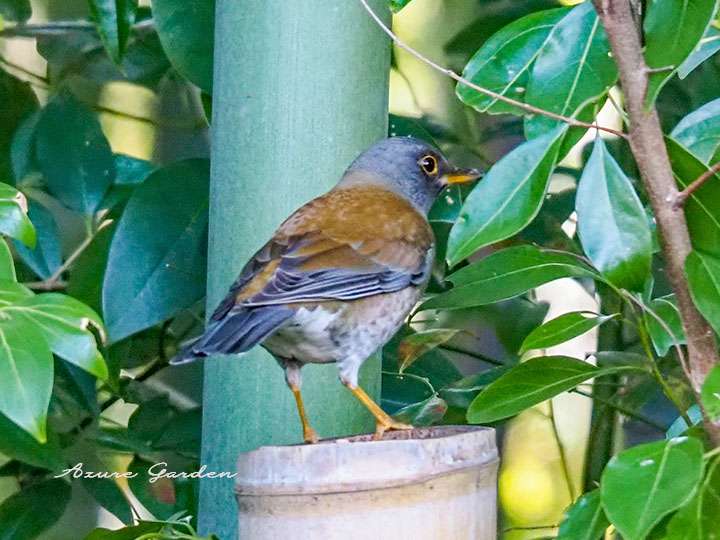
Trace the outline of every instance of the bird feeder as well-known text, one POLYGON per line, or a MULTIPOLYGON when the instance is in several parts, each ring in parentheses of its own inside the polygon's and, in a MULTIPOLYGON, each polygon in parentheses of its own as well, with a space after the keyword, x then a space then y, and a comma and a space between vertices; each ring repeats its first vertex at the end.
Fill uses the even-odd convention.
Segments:
POLYGON ((490 540, 496 538, 496 482, 498 458, 494 429, 465 426, 441 426, 386 433, 382 441, 373 441, 371 435, 326 440, 314 445, 268 446, 239 455, 236 493, 239 509, 239 539, 244 540, 259 540, 283 538, 301 538, 305 540, 377 540, 407 538, 415 540, 490 540))

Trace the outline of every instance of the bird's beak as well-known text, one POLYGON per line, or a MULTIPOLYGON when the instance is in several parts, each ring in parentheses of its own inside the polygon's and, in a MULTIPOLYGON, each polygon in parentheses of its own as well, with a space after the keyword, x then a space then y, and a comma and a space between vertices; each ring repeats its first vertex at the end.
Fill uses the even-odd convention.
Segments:
POLYGON ((475 169, 455 169, 455 170, 443 176, 441 180, 443 185, 448 185, 463 184, 471 182, 479 178, 483 175, 482 171, 475 169))

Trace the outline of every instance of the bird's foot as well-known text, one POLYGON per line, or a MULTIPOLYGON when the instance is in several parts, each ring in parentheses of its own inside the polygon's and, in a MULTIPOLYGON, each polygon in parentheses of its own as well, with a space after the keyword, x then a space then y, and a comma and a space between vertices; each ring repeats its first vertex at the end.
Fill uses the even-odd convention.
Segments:
POLYGON ((399 430, 410 430, 414 429, 414 426, 396 421, 389 417, 388 419, 383 421, 379 420, 376 423, 376 428, 373 440, 382 440, 383 436, 386 431, 399 430))
POLYGON ((307 444, 314 444, 318 443, 319 439, 317 432, 313 428, 309 426, 304 426, 303 432, 304 442, 307 444))

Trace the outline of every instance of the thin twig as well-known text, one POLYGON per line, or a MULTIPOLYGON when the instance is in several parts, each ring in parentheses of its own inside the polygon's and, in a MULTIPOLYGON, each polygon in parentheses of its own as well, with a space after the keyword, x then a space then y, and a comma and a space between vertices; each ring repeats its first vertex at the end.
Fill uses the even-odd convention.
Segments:
POLYGON ((552 399, 548 400, 550 413, 549 417, 558 448, 562 468, 570 498, 570 503, 575 502, 575 491, 564 446, 560 437, 554 412, 554 408, 552 399))
POLYGON ((708 169, 692 182, 682 191, 677 194, 673 203, 673 209, 677 210, 683 206, 687 199, 707 181, 714 176, 720 171, 720 160, 708 169))
POLYGON ((480 93, 524 110, 530 113, 544 116, 567 123, 568 125, 590 129, 596 129, 610 133, 623 138, 627 138, 626 134, 618 130, 580 121, 574 118, 561 115, 508 97, 475 84, 459 75, 452 70, 444 67, 431 60, 403 41, 388 27, 370 7, 366 0, 359 0, 372 19, 398 46, 429 66, 470 88, 480 93))
POLYGON ((576 388, 570 391, 572 392, 588 398, 614 409, 626 416, 632 418, 658 430, 663 433, 666 431, 666 427, 658 423, 653 420, 614 402, 600 398, 582 390, 576 388))
POLYGON ((60 286, 60 279, 64 273, 74 264, 79 257, 91 243, 102 229, 112 223, 112 220, 105 220, 96 228, 94 232, 88 235, 68 257, 62 265, 56 269, 54 273, 47 279, 41 282, 27 283, 25 285, 32 289, 41 290, 55 290, 58 288, 63 288, 67 285, 60 286))
POLYGON ((483 354, 465 350, 445 343, 446 344, 439 345, 438 348, 450 352, 466 355, 474 359, 478 360, 497 366, 503 366, 507 365, 504 362, 494 359, 483 354))
MULTIPOLYGON (((37 24, 19 24, 3 28, 0 32, 0 37, 4 37, 11 38, 16 37, 35 38, 41 36, 49 36, 62 35, 72 32, 82 31, 89 32, 96 32, 96 26, 92 23, 88 21, 55 21, 37 24)), ((155 27, 153 19, 146 19, 137 23, 132 27, 134 31, 149 30, 155 27)))

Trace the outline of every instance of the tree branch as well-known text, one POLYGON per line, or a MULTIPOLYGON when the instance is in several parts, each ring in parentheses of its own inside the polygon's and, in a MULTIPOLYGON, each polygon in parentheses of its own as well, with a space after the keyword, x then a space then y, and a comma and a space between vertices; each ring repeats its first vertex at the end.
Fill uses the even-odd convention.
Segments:
POLYGON ((372 19, 398 46, 432 68, 469 87, 480 93, 514 106, 530 113, 548 117, 568 124, 573 126, 604 131, 626 139, 627 135, 621 131, 581 121, 574 118, 557 114, 508 97, 475 84, 459 75, 452 70, 444 67, 431 60, 403 41, 393 33, 370 7, 366 0, 359 0, 372 19))
MULTIPOLYGON (((42 36, 64 35, 70 32, 75 32, 79 31, 92 32, 96 32, 96 26, 91 22, 70 20, 72 21, 56 21, 34 24, 28 24, 24 23, 6 27, 0 30, 0 37, 6 37, 11 38, 15 37, 34 38, 42 36)), ((150 30, 154 29, 154 21, 151 19, 146 19, 137 23, 132 27, 134 31, 150 30)))
POLYGON ((703 173, 695 180, 688 185, 684 190, 678 193, 673 204, 673 209, 676 210, 682 207, 688 198, 704 184, 708 180, 720 172, 720 161, 719 161, 703 173))
MULTIPOLYGON (((608 36, 613 54, 617 63, 630 121, 629 142, 652 206, 660 233, 668 278, 677 298, 679 310, 687 342, 690 383, 697 395, 707 374, 718 361, 718 354, 713 331, 693 303, 684 273, 684 262, 692 248, 684 213, 675 211, 673 205, 679 194, 673 175, 657 112, 654 105, 646 109, 645 101, 648 78, 648 71, 642 52, 641 43, 628 0, 592 0, 608 36)), ((705 420, 708 433, 716 445, 720 445, 720 424, 705 420)))

